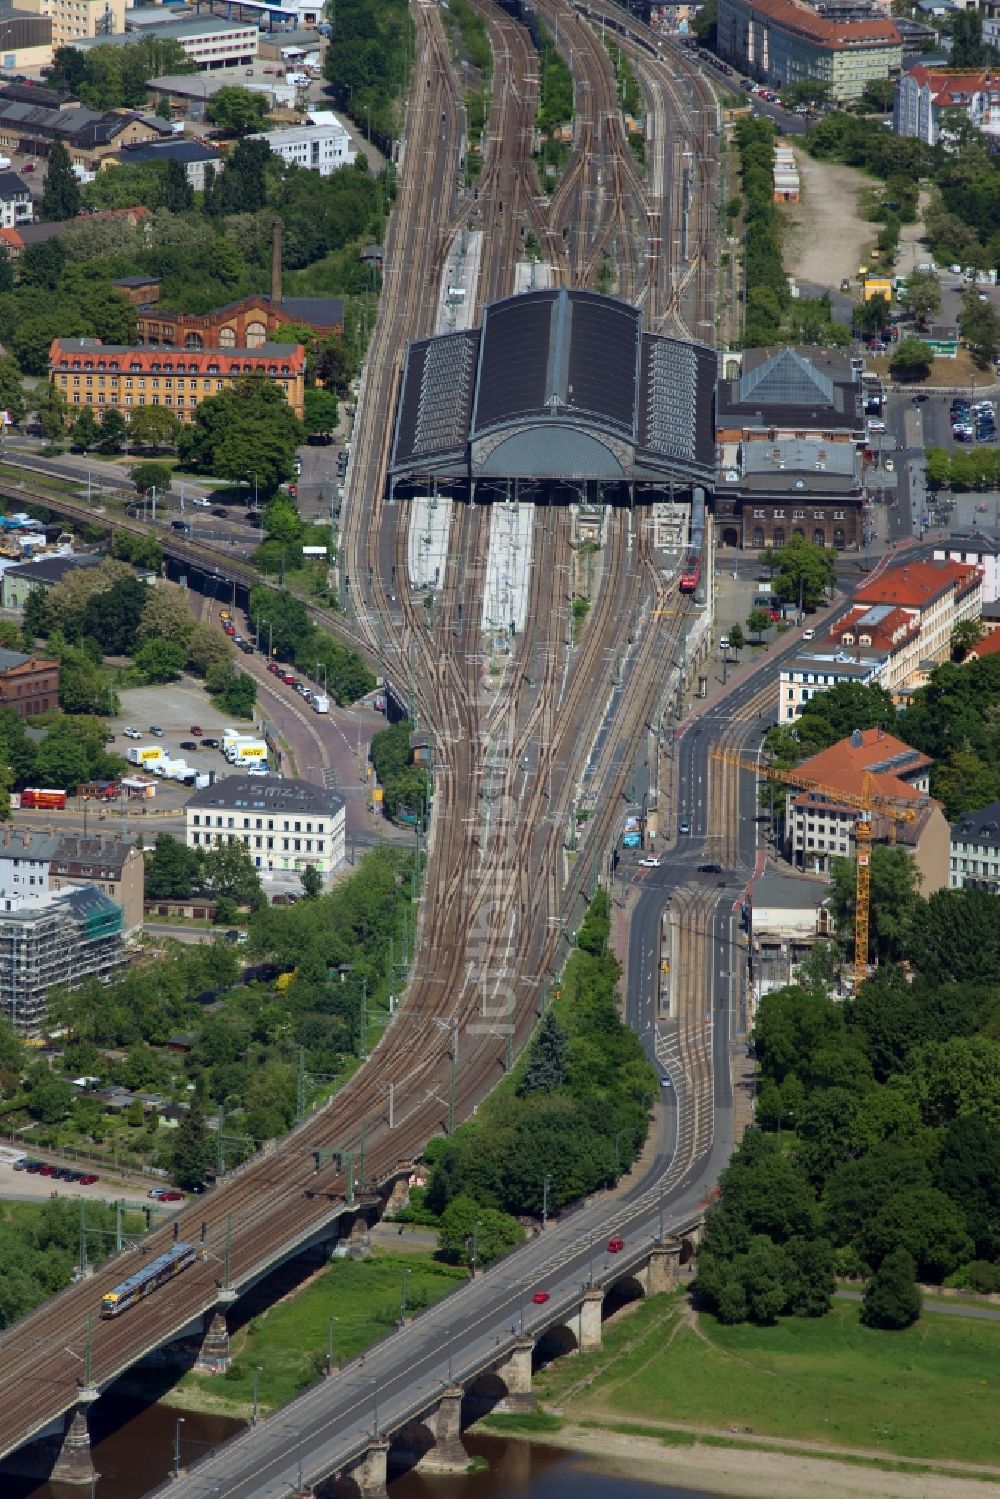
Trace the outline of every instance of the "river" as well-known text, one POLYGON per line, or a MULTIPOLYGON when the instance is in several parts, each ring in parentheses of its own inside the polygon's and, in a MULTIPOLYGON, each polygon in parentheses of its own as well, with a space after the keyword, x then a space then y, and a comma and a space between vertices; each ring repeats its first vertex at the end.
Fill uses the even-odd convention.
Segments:
MULTIPOLYGON (((470 1456, 485 1458, 489 1468, 471 1475, 426 1476, 412 1472, 389 1482, 390 1499, 699 1499, 712 1499, 705 1493, 603 1475, 592 1470, 586 1458, 545 1446, 496 1437, 466 1434, 464 1441, 470 1456)), ((92 1430, 94 1463, 100 1476, 96 1486, 96 1499, 138 1499, 170 1475, 175 1441, 179 1438, 181 1463, 191 1463, 241 1428, 238 1421, 188 1411, 178 1427, 178 1413, 166 1406, 116 1400, 103 1419, 100 1406, 95 1410, 92 1430), (108 1430, 113 1419, 117 1429, 108 1430)), ((63 1485, 3 1479, 3 1499, 89 1499, 88 1490, 63 1485)))

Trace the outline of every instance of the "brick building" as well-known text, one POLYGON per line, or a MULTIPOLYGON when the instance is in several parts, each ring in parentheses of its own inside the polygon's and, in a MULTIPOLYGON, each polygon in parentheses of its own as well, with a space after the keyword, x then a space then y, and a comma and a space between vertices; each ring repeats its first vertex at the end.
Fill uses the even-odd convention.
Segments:
POLYGON ((0 708, 10 708, 21 718, 58 709, 59 675, 59 661, 32 657, 13 651, 0 649, 0 708))
POLYGON ((305 351, 301 344, 263 343, 254 348, 238 347, 176 350, 106 345, 95 339, 54 339, 49 354, 50 380, 65 396, 71 415, 75 407, 90 406, 98 411, 115 406, 128 421, 135 406, 166 405, 182 422, 191 420, 200 401, 218 394, 246 376, 262 375, 280 387, 298 417, 302 418, 304 407, 305 351))
POLYGON ((862 455, 865 441, 864 399, 861 384, 847 356, 829 349, 750 350, 723 358, 724 378, 719 381, 716 410, 716 436, 719 468, 714 499, 715 536, 719 546, 758 549, 783 546, 795 535, 838 550, 857 550, 863 535, 862 455))

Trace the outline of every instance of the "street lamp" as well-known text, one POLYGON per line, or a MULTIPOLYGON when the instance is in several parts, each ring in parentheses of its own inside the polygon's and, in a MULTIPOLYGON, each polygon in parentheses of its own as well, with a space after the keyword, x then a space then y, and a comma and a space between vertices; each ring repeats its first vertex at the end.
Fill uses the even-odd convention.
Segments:
POLYGON ((338 1319, 330 1316, 328 1324, 327 1355, 326 1360, 326 1377, 331 1377, 334 1371, 334 1367, 333 1358, 334 1354, 333 1341, 333 1332, 334 1326, 338 1319))
POLYGON ((477 1269, 478 1249, 478 1230, 482 1225, 482 1220, 477 1220, 472 1231, 471 1260, 471 1267, 472 1277, 475 1278, 477 1269))
POLYGON ((185 1422, 185 1417, 179 1417, 176 1419, 174 1441, 174 1465, 173 1470, 175 1479, 180 1478, 180 1428, 185 1422))
POLYGON ((545 1175, 543 1179, 542 1227, 544 1231, 547 1225, 548 1209, 548 1199, 551 1182, 551 1176, 545 1175))
MULTIPOLYGON (((377 1376, 372 1376, 371 1381, 373 1389, 373 1439, 377 1441, 379 1437, 379 1420, 378 1397, 378 1381, 377 1376)), ((301 1472, 300 1474, 300 1488, 301 1486, 301 1472)))
POLYGON ((405 1323, 407 1303, 407 1280, 411 1272, 409 1268, 404 1268, 402 1272, 401 1318, 401 1323, 405 1323))
POLYGON ((258 1420, 258 1393, 259 1377, 262 1371, 261 1366, 255 1366, 253 1372, 252 1409, 252 1420, 251 1424, 255 1426, 258 1420))

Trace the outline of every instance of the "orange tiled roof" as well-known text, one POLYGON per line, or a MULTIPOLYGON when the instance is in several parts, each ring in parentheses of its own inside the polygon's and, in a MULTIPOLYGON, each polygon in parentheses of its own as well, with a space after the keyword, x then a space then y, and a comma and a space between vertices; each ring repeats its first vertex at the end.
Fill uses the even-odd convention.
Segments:
POLYGON ((865 584, 855 592, 853 601, 870 605, 879 604, 894 604, 906 609, 923 609, 951 588, 963 594, 981 578, 981 569, 973 565, 951 561, 931 562, 913 561, 900 564, 865 584))
POLYGON ((865 620, 873 605, 855 605, 830 629, 830 638, 841 644, 846 633, 859 634, 863 632, 870 640, 871 646, 862 647, 855 642, 844 646, 848 649, 859 649, 880 648, 890 651, 897 650, 919 631, 919 624, 905 609, 890 606, 888 613, 874 623, 865 620), (901 628, 905 632, 902 638, 896 638, 901 628))
MULTIPOLYGON (((908 774, 929 769, 932 763, 930 758, 916 751, 894 736, 878 729, 861 731, 857 745, 850 736, 802 763, 798 768, 801 773, 831 789, 853 796, 859 796, 864 792, 866 774, 872 774, 879 791, 885 796, 907 800, 922 799, 927 795, 900 778, 904 770, 908 774), (911 757, 904 763, 891 769, 887 764, 903 754, 911 757), (873 766, 887 766, 883 771, 873 771, 873 766)), ((794 797, 795 806, 803 806, 815 801, 816 793, 804 790, 794 797)))
POLYGON ((1000 653, 1000 629, 985 635, 967 654, 965 660, 972 660, 991 655, 1000 653))
POLYGON ((901 39, 898 31, 891 18, 875 18, 870 20, 848 21, 835 20, 818 15, 811 7, 792 0, 752 0, 752 10, 791 30, 831 48, 876 42, 900 45, 901 39))

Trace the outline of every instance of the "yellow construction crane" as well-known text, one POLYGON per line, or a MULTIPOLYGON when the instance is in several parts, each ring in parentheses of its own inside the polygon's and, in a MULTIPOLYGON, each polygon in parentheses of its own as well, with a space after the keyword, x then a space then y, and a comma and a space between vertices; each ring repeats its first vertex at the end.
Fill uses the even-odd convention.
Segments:
POLYGON ((856 894, 854 974, 856 993, 867 975, 869 934, 871 851, 873 836, 872 814, 877 813, 887 819, 890 844, 894 842, 897 824, 914 822, 917 814, 913 806, 901 798, 889 796, 879 790, 875 775, 864 771, 861 794, 846 792, 826 784, 796 769, 781 769, 729 750, 712 749, 711 758, 793 788, 817 792, 834 805, 857 809, 854 831, 856 850, 856 894))

